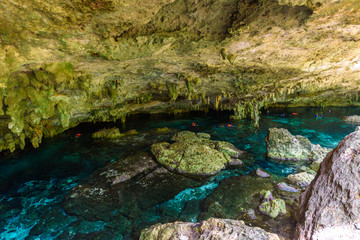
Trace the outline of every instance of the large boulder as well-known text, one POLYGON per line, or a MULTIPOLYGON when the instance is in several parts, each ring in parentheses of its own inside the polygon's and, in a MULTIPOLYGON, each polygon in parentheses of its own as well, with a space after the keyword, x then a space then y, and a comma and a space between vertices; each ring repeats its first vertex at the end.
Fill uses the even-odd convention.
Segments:
POLYGON ((315 145, 310 142, 308 138, 299 135, 293 136, 287 129, 279 128, 270 128, 267 135, 265 139, 267 150, 267 155, 269 158, 281 160, 309 160, 319 162, 323 161, 322 160, 331 149, 323 148, 319 145, 315 145))
POLYGON ((140 240, 168 240, 172 239, 189 240, 201 239, 206 240, 214 239, 241 240, 276 240, 280 238, 276 234, 267 232, 261 228, 255 227, 250 227, 244 224, 244 222, 235 220, 211 218, 200 223, 179 222, 162 224, 157 224, 146 229, 141 232, 140 240))
POLYGON ((324 160, 321 164, 316 177, 301 196, 299 219, 298 220, 296 237, 301 240, 330 239, 359 239, 360 233, 360 137, 360 129, 358 129, 344 138, 338 145, 324 160))
POLYGON ((89 221, 103 220, 107 221, 111 219, 116 215, 134 218, 141 216, 142 212, 153 207, 162 202, 167 201, 186 188, 197 186, 199 182, 181 175, 172 173, 164 168, 159 167, 149 154, 142 152, 125 158, 120 159, 96 171, 83 183, 73 188, 65 198, 63 206, 66 212, 71 215, 79 216, 89 221), (142 202, 137 200, 142 198, 142 202))
POLYGON ((198 178, 208 177, 214 175, 227 166, 238 165, 243 164, 239 158, 244 156, 245 152, 238 149, 230 143, 226 142, 213 141, 209 139, 211 135, 205 134, 197 134, 187 131, 176 133, 172 139, 177 142, 172 144, 165 142, 157 143, 152 145, 151 150, 158 162, 167 168, 168 170, 188 176, 198 178))

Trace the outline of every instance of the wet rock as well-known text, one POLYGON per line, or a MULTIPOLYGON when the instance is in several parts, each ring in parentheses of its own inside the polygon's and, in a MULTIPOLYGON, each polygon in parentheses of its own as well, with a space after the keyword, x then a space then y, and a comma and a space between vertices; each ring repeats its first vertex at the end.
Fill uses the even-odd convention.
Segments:
POLYGON ((216 144, 215 149, 223 153, 224 154, 226 154, 232 158, 238 158, 242 156, 245 152, 237 148, 232 144, 228 142, 222 141, 217 141, 216 144))
POLYGON ((259 211, 264 214, 272 218, 276 218, 280 213, 285 214, 286 214, 286 205, 284 200, 280 199, 274 199, 272 200, 263 202, 259 207, 259 211))
POLYGON ((260 193, 260 195, 263 201, 270 202, 268 201, 274 200, 274 197, 272 196, 272 192, 268 190, 262 190, 260 193))
POLYGON ((360 164, 360 131, 357 130, 344 138, 338 145, 323 161, 316 177, 301 196, 300 213, 297 228, 296 239, 306 240, 323 239, 357 239, 360 233, 356 226, 360 219, 360 190, 359 186, 360 178, 359 172, 360 164))
POLYGON ((280 190, 288 192, 298 192, 299 190, 293 187, 288 185, 287 183, 283 182, 279 183, 278 182, 277 186, 280 190))
POLYGON ((328 148, 322 147, 319 145, 318 144, 316 145, 313 144, 312 146, 312 150, 310 158, 312 161, 311 165, 310 166, 311 169, 317 172, 320 166, 320 164, 326 156, 332 149, 328 148))
POLYGON ((265 178, 272 176, 271 175, 264 171, 258 168, 256 171, 256 175, 260 177, 265 178))
POLYGON ((178 173, 198 178, 207 177, 214 175, 224 168, 227 161, 223 154, 218 151, 211 148, 206 145, 201 144, 194 142, 195 143, 185 142, 178 142, 171 144, 165 142, 152 145, 151 149, 156 158, 159 163, 163 165, 170 170, 178 173))
POLYGON ((163 168, 159 168, 157 165, 147 153, 139 153, 133 156, 118 160, 93 173, 86 182, 73 188, 65 198, 64 203, 64 208, 68 214, 80 216, 89 221, 94 221, 101 220, 110 221, 115 215, 120 214, 134 219, 140 216, 146 210, 160 203, 170 199, 183 190, 189 187, 198 186, 199 182, 185 177, 181 175, 171 173, 167 170, 163 168), (142 199, 141 203, 138 199, 142 199))
POLYGON ((309 160, 311 151, 311 143, 306 137, 300 136, 293 136, 287 129, 279 128, 270 128, 266 137, 265 138, 267 149, 267 156, 270 158, 282 160, 309 160))
POLYGON ((208 177, 214 175, 227 166, 241 165, 242 161, 237 158, 245 156, 245 152, 238 149, 230 143, 209 140, 210 135, 202 133, 203 134, 198 134, 188 131, 184 131, 175 134, 172 139, 176 141, 176 142, 172 144, 165 142, 153 144, 151 150, 158 162, 171 171, 193 177, 199 178, 208 177))
POLYGON ((155 169, 158 165, 152 158, 150 155, 145 152, 142 152, 135 154, 122 159, 117 160, 109 164, 103 168, 94 173, 91 181, 96 181, 97 183, 101 182, 105 182, 110 185, 115 185, 129 180, 137 175, 141 173, 146 173, 151 171, 155 169))
POLYGON ((307 172, 299 172, 301 173, 292 174, 288 175, 287 179, 292 183, 297 185, 298 186, 303 187, 307 187, 315 177, 315 175, 307 172))
POLYGON ((360 123, 360 116, 356 115, 352 115, 350 116, 346 116, 341 119, 345 121, 347 122, 356 123, 360 123))
POLYGON ((123 136, 118 128, 113 128, 109 129, 103 129, 96 132, 91 135, 93 136, 91 137, 96 138, 112 139, 117 138, 123 136))
POLYGON ((267 135, 265 139, 267 150, 267 156, 270 158, 280 160, 309 160, 315 162, 314 167, 316 170, 316 164, 320 163, 326 155, 331 149, 327 148, 324 148, 319 145, 315 145, 310 142, 306 137, 298 135, 294 137, 287 129, 279 128, 270 128, 267 135))
POLYGON ((232 177, 223 180, 215 190, 203 201, 202 205, 203 211, 199 217, 200 220, 204 220, 210 217, 232 218, 233 219, 237 218, 241 212, 245 209, 256 209, 261 202, 258 193, 262 190, 270 190, 273 188, 271 179, 266 178, 260 178, 253 176, 248 175, 246 176, 240 176, 232 177))
POLYGON ((140 240, 151 240, 155 239, 159 240, 182 239, 202 239, 206 240, 215 239, 221 239, 238 240, 242 239, 271 240, 275 240, 280 238, 275 234, 269 233, 260 228, 254 227, 250 227, 244 224, 244 222, 235 220, 211 218, 207 220, 199 223, 193 223, 179 222, 163 224, 158 224, 146 229, 141 232, 140 240))

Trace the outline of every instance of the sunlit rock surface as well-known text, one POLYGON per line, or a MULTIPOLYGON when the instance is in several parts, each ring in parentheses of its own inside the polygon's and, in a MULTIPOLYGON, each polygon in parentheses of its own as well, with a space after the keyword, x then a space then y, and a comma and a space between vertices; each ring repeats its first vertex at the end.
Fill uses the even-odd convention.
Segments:
POLYGON ((324 160, 320 165, 320 169, 316 177, 301 196, 300 213, 297 228, 297 239, 306 240, 324 239, 328 240, 343 239, 358 239, 360 232, 360 189, 359 185, 360 179, 359 171, 360 165, 360 157, 359 153, 360 147, 360 130, 358 127, 356 131, 345 137, 338 145, 324 160))
POLYGON ((210 140, 210 134, 201 133, 195 134, 194 132, 186 131, 182 131, 174 135, 172 139, 177 142, 171 144, 167 142, 156 143, 151 146, 151 150, 157 161, 171 171, 188 176, 199 178, 208 177, 214 175, 227 166, 233 166, 242 165, 242 161, 238 158, 244 159, 251 158, 247 153, 238 149, 230 143, 210 140))
POLYGON ((296 160, 294 161, 303 160, 309 160, 315 162, 313 167, 315 168, 319 165, 326 155, 331 149, 327 148, 324 148, 319 145, 315 145, 310 142, 308 138, 300 135, 293 136, 287 129, 281 128, 270 128, 267 135, 265 139, 267 150, 267 157, 274 159, 283 160, 296 160))
POLYGON ((233 0, 199 1, 167 0, 124 1, 106 0, 57 0, 49 2, 34 0, 3 0, 0 9, 0 120, 0 150, 14 151, 18 147, 23 148, 28 138, 34 147, 38 147, 43 137, 50 137, 82 122, 124 120, 128 114, 139 112, 177 112, 193 110, 222 109, 234 110, 234 118, 251 117, 258 125, 259 109, 271 106, 332 106, 359 105, 358 99, 360 72, 359 45, 360 31, 358 14, 360 7, 358 0, 328 1, 277 0, 263 1, 233 0))
POLYGON ((280 238, 275 234, 267 232, 260 228, 256 227, 250 227, 246 225, 241 221, 226 219, 209 218, 209 219, 200 223, 195 223, 179 222, 163 224, 157 224, 149 228, 143 230, 140 237, 140 240, 155 240, 186 239, 190 240, 195 239, 216 239, 243 240, 247 239, 252 240, 279 240, 280 238))

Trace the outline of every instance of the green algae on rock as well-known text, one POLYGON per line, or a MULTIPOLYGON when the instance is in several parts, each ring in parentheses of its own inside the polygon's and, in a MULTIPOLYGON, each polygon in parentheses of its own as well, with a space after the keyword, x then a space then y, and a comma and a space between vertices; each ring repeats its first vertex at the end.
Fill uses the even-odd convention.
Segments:
POLYGON ((171 113, 198 110, 206 111, 210 108, 220 110, 233 110, 235 119, 250 118, 258 125, 260 111, 266 107, 311 106, 359 106, 359 65, 357 41, 359 34, 357 13, 360 7, 356 0, 345 0, 334 3, 329 0, 314 1, 296 0, 247 1, 219 0, 209 2, 174 0, 144 0, 141 5, 129 0, 61 1, 47 2, 17 0, 4 2, 0 10, 0 83, 0 114, 5 119, 0 126, 5 129, 0 140, 0 149, 14 151, 17 146, 24 147, 25 139, 29 139, 36 148, 43 138, 56 135, 82 122, 124 120, 129 113, 145 112, 156 113, 171 113))
POLYGON ((273 218, 276 218, 280 213, 285 214, 286 214, 286 205, 284 200, 280 199, 274 199, 272 200, 263 202, 259 207, 260 212, 261 212, 273 218))
POLYGON ((100 138, 111 139, 118 138, 124 135, 122 134, 121 134, 119 129, 117 128, 113 128, 109 129, 103 129, 93 133, 92 136, 94 138, 100 138))
POLYGON ((199 178, 208 177, 214 175, 227 166, 240 165, 243 163, 239 158, 245 157, 246 152, 240 150, 230 143, 210 140, 210 135, 205 133, 196 133, 188 131, 183 131, 175 134, 171 139, 176 142, 172 144, 165 142, 153 144, 151 150, 158 162, 170 170, 185 175, 199 178))

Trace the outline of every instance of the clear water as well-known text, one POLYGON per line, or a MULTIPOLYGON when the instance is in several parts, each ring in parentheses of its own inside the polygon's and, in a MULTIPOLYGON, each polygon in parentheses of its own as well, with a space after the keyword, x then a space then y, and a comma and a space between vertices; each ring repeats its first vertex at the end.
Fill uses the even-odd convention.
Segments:
MULTIPOLYGON (((267 161, 264 156, 266 151, 264 139, 267 133, 268 128, 275 127, 287 128, 292 134, 307 136, 312 143, 327 147, 334 148, 341 139, 355 129, 356 125, 341 121, 342 116, 358 114, 359 108, 335 108, 329 109, 299 108, 297 109, 272 109, 261 115, 260 128, 254 128, 250 120, 232 121, 232 127, 228 127, 230 112, 195 113, 173 116, 164 115, 150 116, 146 115, 130 118, 125 127, 118 123, 106 123, 94 125, 84 124, 59 136, 45 141, 38 150, 29 148, 24 151, 13 154, 0 154, 0 239, 63 239, 80 238, 92 233, 97 236, 108 229, 111 224, 103 221, 89 222, 76 217, 67 215, 62 208, 62 203, 69 190, 86 179, 91 172, 113 161, 140 149, 148 150, 153 141, 168 140, 169 136, 160 137, 156 140, 152 136, 144 137, 144 142, 130 142, 102 143, 91 140, 91 133, 104 127, 118 126, 123 131, 130 129, 136 129, 140 132, 145 132, 151 129, 165 127, 211 133, 212 139, 227 141, 232 143, 239 148, 245 150, 254 155, 256 160, 254 165, 241 170, 226 170, 199 187, 184 190, 170 200, 162 203, 143 213, 141 220, 138 224, 138 228, 156 223, 179 219, 185 221, 197 221, 199 214, 201 202, 217 187, 222 180, 231 176, 245 175, 251 173, 257 166, 281 178, 297 170, 297 164, 283 164, 267 161), (193 121, 197 123, 199 127, 190 127, 193 121), (76 133, 82 133, 81 137, 75 138, 76 133), (315 118, 315 114, 325 116, 315 118), (294 116, 290 113, 299 113, 294 116)), ((129 222, 125 222, 118 229, 117 239, 132 238, 129 222)), ((101 239, 107 239, 104 234, 101 239)))

